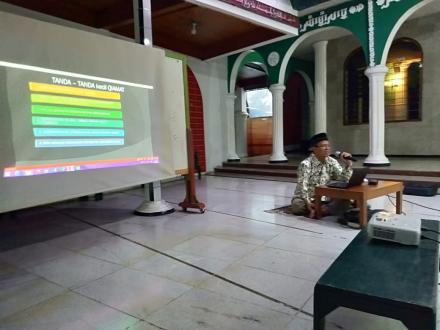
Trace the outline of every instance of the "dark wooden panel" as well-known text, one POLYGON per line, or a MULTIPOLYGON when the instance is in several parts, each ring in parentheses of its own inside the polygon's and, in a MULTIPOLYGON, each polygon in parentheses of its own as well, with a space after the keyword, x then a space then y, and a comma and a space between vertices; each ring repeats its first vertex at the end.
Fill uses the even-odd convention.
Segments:
MULTIPOLYGON (((281 35, 279 32, 265 28, 235 17, 179 0, 152 0, 152 9, 153 44, 188 55, 202 59, 206 59, 231 52, 248 46, 275 38, 281 35), (193 22, 197 22, 197 34, 191 33, 193 22)), ((134 39, 133 1, 125 0, 41 0, 37 1, 23 0, 6 0, 5 2, 25 8, 93 27, 106 29, 110 31, 134 39)))

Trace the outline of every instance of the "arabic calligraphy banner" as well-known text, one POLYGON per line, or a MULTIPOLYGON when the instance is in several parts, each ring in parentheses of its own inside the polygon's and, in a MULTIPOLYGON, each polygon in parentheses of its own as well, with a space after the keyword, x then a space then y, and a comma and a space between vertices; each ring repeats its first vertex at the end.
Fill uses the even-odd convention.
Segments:
POLYGON ((219 0, 221 1, 243 9, 254 13, 277 21, 293 27, 299 27, 299 19, 295 16, 289 13, 285 12, 261 2, 256 0, 219 0))

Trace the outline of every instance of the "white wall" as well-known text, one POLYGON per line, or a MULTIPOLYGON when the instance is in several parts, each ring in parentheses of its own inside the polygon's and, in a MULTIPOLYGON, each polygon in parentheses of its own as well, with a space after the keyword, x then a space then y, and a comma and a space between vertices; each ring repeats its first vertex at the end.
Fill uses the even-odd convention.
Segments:
MULTIPOLYGON (((440 52, 440 14, 433 15, 408 21, 404 24, 395 38, 409 37, 420 43, 424 54, 423 69, 423 83, 421 121, 387 123, 385 130, 385 155, 440 155, 440 62, 439 58, 440 52)), ((356 154, 369 154, 369 132, 368 125, 357 125, 343 126, 343 76, 344 62, 350 52, 360 46, 356 39, 350 36, 330 41, 328 45, 328 97, 327 101, 328 109, 328 120, 327 125, 329 134, 335 148, 349 151, 356 154)))
POLYGON ((225 96, 227 93, 227 57, 216 60, 206 62, 193 58, 188 58, 188 64, 195 76, 200 87, 203 101, 205 139, 206 164, 207 171, 212 171, 214 167, 219 165, 227 159, 226 136, 226 125, 225 96))

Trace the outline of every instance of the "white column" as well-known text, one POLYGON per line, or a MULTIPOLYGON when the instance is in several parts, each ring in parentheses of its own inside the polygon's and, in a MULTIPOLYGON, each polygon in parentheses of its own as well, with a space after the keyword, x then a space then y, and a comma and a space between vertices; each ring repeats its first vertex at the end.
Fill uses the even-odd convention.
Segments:
POLYGON ((314 44, 313 45, 315 53, 315 116, 314 114, 315 121, 314 130, 315 134, 318 133, 327 131, 327 106, 326 102, 327 98, 327 47, 328 41, 321 41, 314 44))
POLYGON ((283 93, 285 89, 285 86, 280 84, 270 85, 270 90, 272 94, 272 109, 273 113, 272 124, 272 154, 270 158, 269 162, 287 162, 287 158, 284 154, 283 127, 283 93))
POLYGON ((364 72, 369 79, 369 156, 364 160, 364 165, 373 166, 385 166, 390 165, 390 163, 384 152, 385 130, 385 113, 384 90, 384 82, 385 76, 388 71, 387 67, 383 65, 379 65, 372 67, 370 67, 364 72))
POLYGON ((246 91, 242 88, 237 88, 236 92, 237 98, 235 104, 235 126, 236 148, 236 152, 239 157, 247 157, 247 121, 248 115, 246 105, 246 91))
POLYGON ((309 121, 307 124, 307 131, 304 137, 306 140, 310 137, 315 134, 314 132, 316 131, 314 130, 315 124, 315 109, 314 111, 315 103, 313 99, 308 102, 308 108, 309 118, 308 116, 309 121))
POLYGON ((236 135, 236 151, 238 156, 241 157, 247 157, 247 125, 248 113, 240 111, 236 111, 235 113, 236 135))
POLYGON ((228 161, 239 161, 240 159, 236 153, 235 134, 234 110, 234 105, 236 97, 235 93, 228 93, 226 96, 226 116, 227 124, 227 153, 228 161))
POLYGON ((136 42, 142 44, 146 46, 153 46, 152 32, 151 11, 151 0, 133 0, 133 4, 134 26, 135 38, 136 42))

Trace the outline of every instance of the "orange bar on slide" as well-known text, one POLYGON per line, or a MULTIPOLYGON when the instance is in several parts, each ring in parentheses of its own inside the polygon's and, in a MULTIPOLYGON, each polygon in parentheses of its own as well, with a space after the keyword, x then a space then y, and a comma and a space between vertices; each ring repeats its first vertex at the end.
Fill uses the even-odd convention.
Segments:
POLYGON ((33 82, 29 82, 29 87, 30 91, 37 92, 43 92, 48 93, 69 95, 89 97, 103 99, 120 100, 121 98, 120 93, 116 92, 103 91, 91 89, 75 87, 59 85, 42 83, 33 82))

